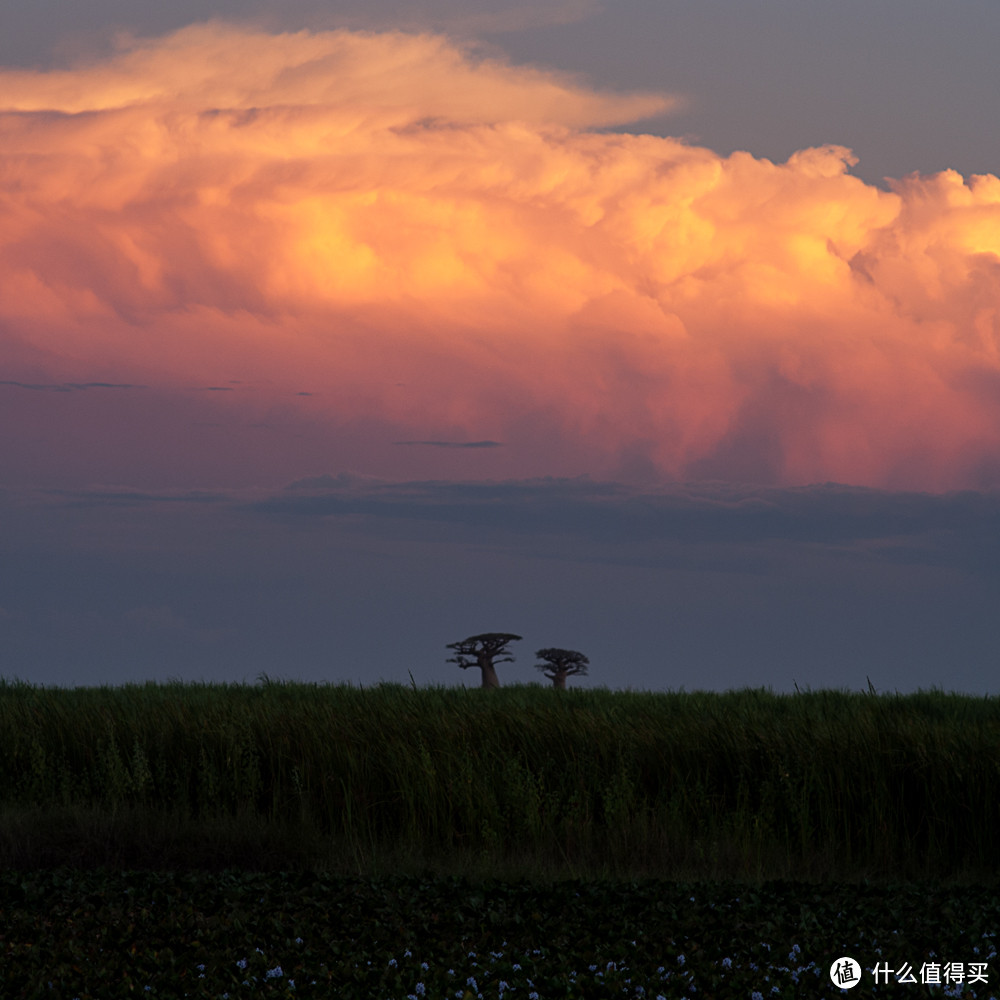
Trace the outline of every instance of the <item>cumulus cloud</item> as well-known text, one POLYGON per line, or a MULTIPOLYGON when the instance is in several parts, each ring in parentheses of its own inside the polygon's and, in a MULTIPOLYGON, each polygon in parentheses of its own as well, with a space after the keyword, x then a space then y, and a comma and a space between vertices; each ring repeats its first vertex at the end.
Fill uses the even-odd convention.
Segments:
MULTIPOLYGON (((788 484, 824 481, 937 490, 1000 483, 1000 177, 944 174, 898 178, 886 191, 852 176, 853 155, 837 145, 799 151, 783 164, 739 152, 727 157, 671 139, 604 129, 668 110, 667 95, 599 93, 557 74, 509 65, 436 35, 342 31, 271 34, 210 23, 158 39, 124 41, 110 60, 62 71, 0 73, 0 325, 8 381, 34 385, 146 383, 162 391, 243 380, 262 388, 256 394, 204 393, 249 428, 277 414, 329 449, 354 447, 344 465, 368 454, 373 472, 390 473, 408 452, 474 462, 476 448, 399 449, 393 443, 505 442, 491 453, 489 475, 590 474, 640 480, 698 478, 788 484)), ((114 414, 93 411, 94 429, 114 414)))
MULTIPOLYGON (((134 108, 171 113, 317 109, 319 130, 311 130, 313 150, 333 133, 409 124, 428 117, 474 123, 514 120, 582 126, 613 124, 664 111, 673 101, 662 95, 602 95, 575 84, 566 76, 477 57, 474 49, 457 46, 442 36, 421 33, 338 31, 271 34, 215 23, 187 27, 162 39, 146 40, 122 37, 115 57, 92 66, 59 71, 4 71, 2 107, 18 111, 86 113, 134 108)), ((262 143, 273 156, 282 128, 269 139, 266 132, 254 128, 248 138, 251 149, 262 143)), ((234 121, 245 125, 254 119, 243 116, 234 121)), ((152 123, 150 136, 162 130, 152 123)))

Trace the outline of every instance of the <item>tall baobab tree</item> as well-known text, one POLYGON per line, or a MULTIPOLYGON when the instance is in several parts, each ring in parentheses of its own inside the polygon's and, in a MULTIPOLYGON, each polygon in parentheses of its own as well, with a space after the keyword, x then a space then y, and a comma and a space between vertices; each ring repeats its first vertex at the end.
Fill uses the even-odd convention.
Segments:
POLYGON ((463 669, 474 666, 480 667, 482 674, 482 688, 498 688, 500 684, 495 669, 495 663, 514 661, 514 657, 509 654, 508 646, 510 642, 521 640, 521 636, 510 633, 483 633, 455 643, 447 644, 447 648, 455 650, 458 655, 446 661, 456 663, 463 669))
POLYGON ((589 658, 577 651, 558 648, 545 648, 537 651, 536 656, 545 662, 536 664, 536 669, 544 671, 546 676, 552 680, 554 688, 558 690, 565 690, 567 677, 574 675, 586 675, 588 671, 589 658))

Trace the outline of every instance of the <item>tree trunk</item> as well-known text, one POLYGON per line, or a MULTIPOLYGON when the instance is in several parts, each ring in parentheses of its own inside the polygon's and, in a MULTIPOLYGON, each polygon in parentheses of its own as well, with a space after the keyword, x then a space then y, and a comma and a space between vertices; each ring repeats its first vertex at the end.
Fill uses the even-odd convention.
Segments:
POLYGON ((482 677, 481 688, 500 688, 500 683, 495 668, 491 663, 487 665, 481 665, 482 677))
POLYGON ((552 678, 554 688, 558 690, 566 690, 566 675, 561 673, 556 673, 552 678))

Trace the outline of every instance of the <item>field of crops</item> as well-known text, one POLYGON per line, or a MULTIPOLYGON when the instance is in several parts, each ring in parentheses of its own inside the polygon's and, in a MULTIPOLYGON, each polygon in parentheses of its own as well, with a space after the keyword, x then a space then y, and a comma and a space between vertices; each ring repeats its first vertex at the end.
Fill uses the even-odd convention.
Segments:
POLYGON ((845 995, 830 979, 831 963, 850 955, 861 965, 859 996, 944 996, 984 1000, 997 996, 995 936, 1000 925, 1000 700, 929 693, 895 696, 824 691, 781 696, 765 691, 660 694, 517 687, 498 690, 307 685, 263 680, 255 685, 152 685, 66 690, 0 681, 0 997, 111 1000, 127 997, 336 997, 351 1000, 498 1000, 831 997, 845 995))
POLYGON ((23 869, 64 865, 173 869, 305 869, 344 874, 438 873, 495 876, 708 879, 996 879, 1000 822, 1000 700, 930 692, 903 696, 823 691, 781 696, 758 689, 724 693, 641 693, 518 687, 491 690, 380 685, 370 688, 269 682, 252 685, 149 684, 114 688, 55 689, 0 682, 0 864, 23 869))
POLYGON ((336 998, 342 1000, 579 1000, 707 998, 711 1000, 859 997, 958 997, 980 1000, 997 997, 996 934, 1000 919, 1000 898, 994 889, 929 885, 837 885, 563 881, 547 884, 432 878, 355 879, 304 873, 122 873, 60 871, 0 874, 0 995, 7 1000, 120 1000, 127 997, 257 998, 336 998), (846 995, 830 981, 830 966, 845 955, 862 965, 860 988, 846 995))

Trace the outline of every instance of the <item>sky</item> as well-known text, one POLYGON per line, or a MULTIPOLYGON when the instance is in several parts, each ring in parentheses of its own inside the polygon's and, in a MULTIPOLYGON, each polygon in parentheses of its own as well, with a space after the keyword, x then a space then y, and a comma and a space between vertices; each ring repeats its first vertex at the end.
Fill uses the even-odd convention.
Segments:
POLYGON ((535 649, 574 648, 591 658, 591 674, 570 684, 640 690, 843 688, 1000 694, 1000 133, 998 129, 1000 7, 991 0, 853 2, 678 0, 321 3, 315 0, 0 3, 0 674, 41 684, 88 685, 167 680, 253 682, 259 675, 309 681, 477 685, 479 679, 447 662, 447 644, 487 630, 519 633, 501 683, 540 683, 535 649))

